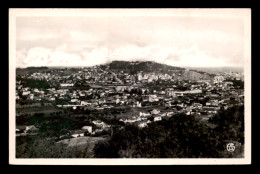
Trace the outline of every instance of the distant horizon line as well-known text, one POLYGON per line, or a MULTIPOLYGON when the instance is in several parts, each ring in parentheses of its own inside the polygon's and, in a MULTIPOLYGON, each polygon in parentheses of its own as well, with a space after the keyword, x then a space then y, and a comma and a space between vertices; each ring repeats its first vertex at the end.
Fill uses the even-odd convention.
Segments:
MULTIPOLYGON (((167 65, 169 66, 175 67, 186 68, 245 68, 242 66, 210 66, 206 67, 190 66, 177 66, 167 65)), ((69 66, 70 65, 66 66, 26 66, 24 67, 20 66, 15 67, 17 68, 23 68, 38 67, 36 68, 45 67, 53 67, 51 68, 58 67, 91 67, 103 65, 105 64, 99 64, 99 65, 83 66, 73 66, 75 65, 69 66)), ((166 65, 168 64, 164 64, 166 65)))
POLYGON ((16 68, 22 68, 39 67, 92 67, 97 66, 104 65, 114 62, 118 61, 119 62, 152 62, 160 64, 162 64, 174 67, 189 68, 245 68, 242 66, 234 66, 230 65, 222 66, 194 66, 184 65, 180 66, 165 64, 167 63, 162 63, 155 61, 149 60, 151 61, 141 61, 143 60, 133 61, 117 60, 113 60, 108 62, 95 65, 79 65, 81 66, 77 65, 65 65, 67 66, 52 65, 32 66, 16 66, 16 68))
MULTIPOLYGON (((166 65, 174 67, 187 68, 245 68, 242 66, 210 66, 206 67, 202 66, 204 67, 194 66, 174 66, 166 64, 164 65, 166 65)), ((15 67, 17 68, 21 68, 21 69, 33 67, 38 68, 45 67, 49 67, 53 68, 58 67, 68 67, 73 68, 73 67, 77 68, 82 67, 91 67, 103 65, 105 64, 99 64, 99 65, 83 66, 75 66, 73 65, 69 66, 71 65, 65 66, 24 66, 26 67, 19 66, 15 67)))

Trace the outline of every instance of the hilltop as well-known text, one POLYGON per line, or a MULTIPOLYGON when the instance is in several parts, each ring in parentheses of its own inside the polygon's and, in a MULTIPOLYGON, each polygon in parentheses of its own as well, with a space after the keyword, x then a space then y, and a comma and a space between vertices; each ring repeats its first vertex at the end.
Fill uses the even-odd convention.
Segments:
MULTIPOLYGON (((136 73, 141 71, 146 72, 154 72, 167 73, 174 70, 184 70, 184 68, 170 66, 168 65, 158 63, 151 61, 136 61, 132 62, 126 61, 112 61, 111 63, 105 64, 110 68, 108 69, 114 72, 121 71, 127 72, 131 74, 136 74, 136 73)), ((101 66, 101 68, 103 67, 105 66, 101 66)))
POLYGON ((113 62, 103 65, 99 67, 104 70, 106 68, 111 71, 115 73, 117 73, 121 71, 123 71, 132 75, 136 74, 140 72, 149 73, 160 73, 172 75, 174 74, 176 79, 181 80, 210 80, 213 76, 214 75, 205 72, 193 70, 189 70, 184 68, 163 64, 152 61, 136 61, 132 62, 126 61, 111 61, 113 62))

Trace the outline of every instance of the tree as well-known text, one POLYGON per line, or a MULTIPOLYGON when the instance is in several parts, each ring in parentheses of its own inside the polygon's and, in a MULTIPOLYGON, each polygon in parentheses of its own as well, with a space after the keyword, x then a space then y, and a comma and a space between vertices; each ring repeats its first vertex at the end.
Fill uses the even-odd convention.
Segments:
POLYGON ((220 110, 218 114, 217 114, 208 121, 210 122, 217 125, 217 126, 215 129, 216 132, 222 133, 222 138, 226 140, 232 140, 244 143, 244 105, 242 106, 236 106, 229 108, 226 110, 220 110))
POLYGON ((201 123, 193 117, 183 114, 173 115, 170 119, 165 119, 159 122, 152 122, 146 128, 140 129, 136 126, 132 125, 127 125, 122 129, 115 129, 113 135, 110 140, 109 140, 103 144, 99 144, 94 150, 95 150, 96 157, 122 157, 133 158, 137 157, 152 158, 208 158, 216 157, 214 158, 225 157, 224 151, 226 143, 222 133, 206 126, 207 125, 201 123), (113 152, 109 153, 107 152, 111 148, 113 148, 113 152))

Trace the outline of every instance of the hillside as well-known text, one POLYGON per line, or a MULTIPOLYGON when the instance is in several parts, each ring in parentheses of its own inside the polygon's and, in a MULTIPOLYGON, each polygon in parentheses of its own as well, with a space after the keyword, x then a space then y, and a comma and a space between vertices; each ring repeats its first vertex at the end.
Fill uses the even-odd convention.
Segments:
MULTIPOLYGON (((170 66, 163 64, 156 63, 151 61, 138 61, 134 62, 124 61, 112 61, 111 63, 107 64, 107 65, 111 71, 115 72, 122 71, 127 72, 131 74, 135 74, 141 71, 146 72, 156 72, 167 73, 174 70, 182 70, 183 68, 176 67, 170 66)), ((102 69, 102 66, 101 67, 102 69)))
POLYGON ((183 71, 181 72, 181 76, 178 76, 177 79, 182 80, 210 80, 213 76, 211 74, 198 72, 191 70, 189 71, 183 71))
POLYGON ((172 75, 176 76, 175 77, 175 79, 182 80, 209 80, 213 77, 211 74, 194 70, 187 70, 184 68, 172 66, 167 65, 158 63, 151 61, 140 62, 140 61, 133 62, 123 61, 114 61, 110 63, 105 65, 100 66, 103 70, 106 66, 111 71, 117 73, 121 71, 123 71, 133 75, 134 74, 136 74, 141 71, 147 73, 162 73, 172 75))

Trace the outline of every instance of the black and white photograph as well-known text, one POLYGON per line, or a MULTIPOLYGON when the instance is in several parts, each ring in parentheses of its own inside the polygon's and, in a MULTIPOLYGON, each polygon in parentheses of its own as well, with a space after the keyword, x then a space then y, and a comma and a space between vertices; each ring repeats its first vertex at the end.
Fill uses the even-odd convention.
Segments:
POLYGON ((158 165, 191 164, 251 164, 251 10, 235 8, 217 9, 170 8, 160 9, 125 9, 121 8, 101 9, 51 9, 45 8, 34 9, 18 8, 9 10, 9 160, 9 164, 90 165, 158 165))

